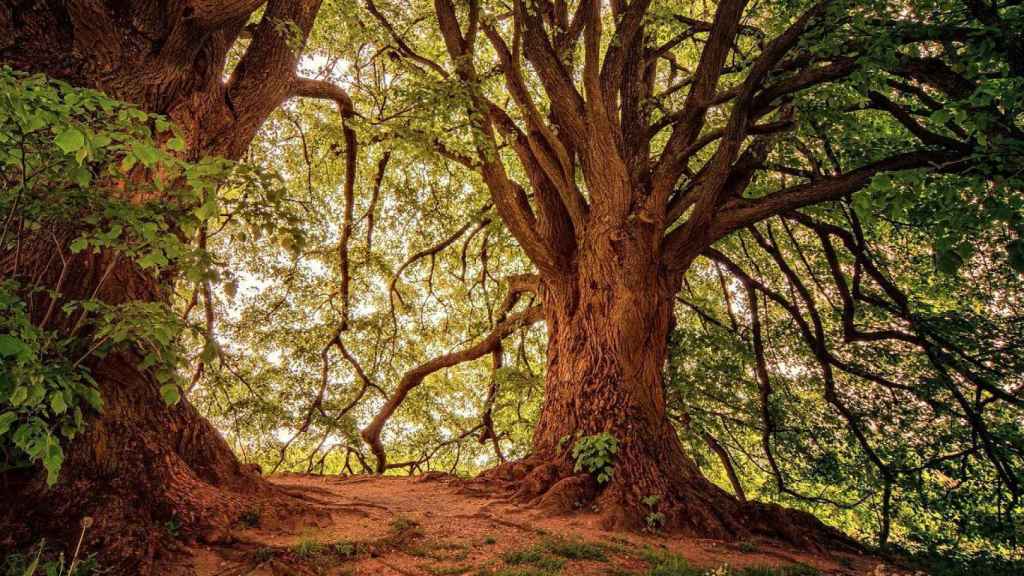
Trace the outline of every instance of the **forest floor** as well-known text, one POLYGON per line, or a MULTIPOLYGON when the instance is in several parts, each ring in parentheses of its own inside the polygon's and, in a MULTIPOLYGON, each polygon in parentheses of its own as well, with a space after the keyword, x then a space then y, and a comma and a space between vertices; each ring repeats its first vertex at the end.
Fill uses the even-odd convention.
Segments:
POLYGON ((584 512, 554 517, 496 496, 468 494, 461 481, 441 474, 418 477, 339 477, 288 474, 271 478, 274 484, 311 505, 311 513, 291 517, 286 521, 271 520, 254 510, 232 534, 231 544, 190 547, 192 567, 199 576, 364 575, 398 576, 477 575, 491 574, 503 576, 603 575, 697 576, 717 567, 719 572, 752 576, 801 576, 813 574, 855 575, 903 574, 868 556, 800 552, 763 541, 728 542, 601 530, 597 514, 584 512), (732 571, 720 571, 724 564, 732 571))

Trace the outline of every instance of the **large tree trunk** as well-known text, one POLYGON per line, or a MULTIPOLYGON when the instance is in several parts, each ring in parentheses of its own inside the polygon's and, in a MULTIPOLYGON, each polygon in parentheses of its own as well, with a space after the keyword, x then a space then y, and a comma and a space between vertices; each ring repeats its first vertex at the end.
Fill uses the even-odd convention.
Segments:
POLYGON ((544 405, 533 438, 532 454, 525 461, 499 467, 490 476, 514 480, 520 497, 555 512, 592 504, 603 515, 607 528, 662 528, 692 536, 731 539, 760 535, 813 547, 849 541, 809 515, 772 505, 743 502, 707 480, 684 451, 667 416, 663 377, 669 333, 673 325, 673 299, 678 288, 658 267, 655 256, 643 242, 634 242, 626 235, 601 230, 583 243, 575 274, 545 278, 543 295, 549 337, 544 405), (599 485, 592 475, 576 471, 572 448, 579 438, 609 432, 619 443, 611 479, 599 485), (649 496, 657 496, 657 503, 643 502, 649 496))
MULTIPOLYGON (((64 449, 67 457, 55 486, 49 487, 39 470, 8 471, 0 479, 4 487, 3 510, 0 520, 3 547, 25 548, 45 536, 51 544, 75 542, 80 532, 80 520, 88 516, 95 521, 86 534, 86 550, 101 552, 102 563, 117 573, 144 574, 155 570, 161 560, 160 553, 174 547, 173 539, 181 537, 212 543, 227 540, 231 527, 243 513, 260 509, 260 501, 272 494, 255 467, 241 464, 215 428, 185 399, 170 408, 164 403, 152 375, 137 368, 142 359, 130 348, 87 363, 104 401, 103 411, 89 418, 85 432, 64 449)), ((94 254, 75 259, 66 274, 61 302, 92 296, 98 285, 97 297, 112 305, 129 301, 161 301, 164 297, 159 281, 120 258, 108 269, 110 254, 94 254)), ((41 247, 22 254, 20 270, 43 270, 52 244, 40 242, 27 245, 41 247)), ((61 318, 50 326, 66 334, 78 316, 61 318)), ((37 297, 35 308, 40 316, 48 307, 48 301, 37 297)), ((57 269, 43 276, 43 284, 55 285, 57 269)), ((4 276, 10 275, 10 260, 2 260, 4 276)))
MULTIPOLYGON (((78 537, 80 519, 89 515, 95 522, 85 535, 85 550, 99 550, 103 565, 123 574, 147 574, 156 570, 160 554, 177 537, 213 542, 228 538, 230 527, 243 512, 255 509, 273 492, 255 467, 241 465, 219 433, 184 399, 174 407, 165 406, 154 377, 138 368, 139 359, 130 349, 107 356, 88 365, 103 397, 104 410, 88 419, 86 432, 64 449, 67 456, 56 486, 48 489, 39 472, 6 472, 0 478, 0 548, 24 547, 44 536, 73 544, 78 537)), ((236 13, 201 13, 200 3, 80 0, 31 2, 0 2, 0 61, 21 70, 44 73, 79 86, 96 88, 148 111, 169 115, 187 137, 189 159, 213 154, 235 160, 242 155, 262 122, 290 93, 297 55, 294 45, 274 28, 279 20, 291 21, 308 34, 320 0, 271 2, 231 80, 225 84, 223 77, 227 53, 260 1, 223 3, 236 13)), ((88 298, 94 293, 107 303, 165 301, 171 278, 154 278, 123 258, 105 274, 111 253, 76 259, 63 284, 63 299, 88 298)), ((22 255, 20 269, 42 278, 42 286, 57 287, 57 270, 46 271, 52 246, 49 241, 31 244, 39 253, 22 255)), ((14 274, 11 255, 0 252, 0 276, 14 274)))

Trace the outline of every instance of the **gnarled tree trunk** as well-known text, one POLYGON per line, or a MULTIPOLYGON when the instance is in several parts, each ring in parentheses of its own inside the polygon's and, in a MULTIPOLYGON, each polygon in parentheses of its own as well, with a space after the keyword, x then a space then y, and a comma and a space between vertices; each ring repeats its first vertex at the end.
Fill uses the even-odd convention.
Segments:
MULTIPOLYGON (((288 97, 299 95, 294 71, 298 55, 293 39, 280 32, 279 21, 292 22, 307 35, 320 5, 319 0, 274 1, 153 1, 51 0, 0 3, 0 62, 25 71, 45 73, 78 86, 96 88, 148 111, 168 115, 181 129, 189 146, 185 153, 190 160, 213 154, 234 160, 241 157, 264 119, 288 97), (252 28, 250 45, 228 81, 223 80, 228 51, 242 32, 251 13, 266 2, 264 18, 252 28)), ((73 543, 79 534, 79 520, 87 515, 95 519, 85 538, 85 551, 99 550, 102 564, 116 573, 145 574, 158 570, 159 556, 175 536, 212 542, 228 538, 230 527, 243 512, 259 507, 261 499, 272 493, 255 468, 241 465, 221 436, 185 399, 173 407, 165 406, 154 378, 137 367, 140 359, 131 351, 122 351, 91 362, 89 367, 103 397, 104 411, 89 418, 86 431, 64 450, 68 454, 56 486, 48 489, 38 472, 3 473, 0 513, 0 547, 23 547, 36 542, 41 536, 73 543)), ((125 259, 111 263, 112 253, 76 258, 63 283, 64 300, 96 296, 109 303, 165 301, 171 279, 153 277, 125 259)), ((52 243, 34 243, 15 271, 9 254, 0 253, 0 274, 39 277, 43 286, 56 287, 59 270, 48 270, 52 243)))
MULTIPOLYGON (((246 511, 258 509, 260 500, 271 495, 256 467, 241 464, 219 433, 186 399, 173 406, 165 405, 153 376, 138 368, 142 358, 132 350, 122 350, 86 363, 103 399, 103 410, 89 418, 85 432, 64 448, 66 457, 56 485, 49 487, 39 470, 10 471, 3 474, 4 495, 0 526, 3 547, 24 548, 46 536, 51 545, 62 542, 74 543, 79 535, 81 518, 92 517, 93 524, 86 533, 86 551, 100 550, 103 564, 118 573, 145 574, 159 564, 159 553, 171 547, 175 536, 213 543, 228 539, 231 525, 246 511)), ((122 258, 100 252, 70 260, 58 306, 65 301, 95 297, 114 305, 130 301, 162 301, 164 292, 156 279, 122 258)), ((47 269, 52 243, 28 242, 30 249, 22 253, 17 280, 27 272, 46 270, 42 284, 54 286, 59 269, 47 269)), ((78 316, 57 318, 49 327, 64 335, 71 332, 78 316)), ((33 321, 39 323, 49 301, 37 296, 33 321)), ((0 260, 5 278, 11 275, 10 259, 0 260)))
POLYGON ((583 243, 574 274, 545 277, 543 295, 549 337, 545 400, 533 439, 532 453, 525 461, 499 467, 489 475, 515 480, 519 497, 556 512, 593 504, 603 516, 605 526, 619 528, 663 528, 693 536, 730 539, 761 535, 811 547, 848 543, 848 539, 806 514, 771 505, 743 502, 707 480, 684 451, 666 414, 663 374, 669 333, 673 325, 673 297, 678 289, 659 267, 651 249, 620 230, 597 230, 583 243), (618 441, 611 479, 599 485, 592 474, 576 471, 572 448, 579 438, 607 432, 618 441), (656 495, 655 504, 643 500, 656 495))

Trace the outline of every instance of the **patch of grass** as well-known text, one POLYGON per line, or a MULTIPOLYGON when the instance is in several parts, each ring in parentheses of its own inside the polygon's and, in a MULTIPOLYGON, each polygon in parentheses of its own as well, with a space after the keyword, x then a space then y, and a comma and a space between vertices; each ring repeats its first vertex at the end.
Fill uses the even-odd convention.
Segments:
POLYGON ((389 527, 392 532, 403 532, 418 528, 420 524, 414 520, 404 516, 398 516, 389 522, 389 527))
POLYGON ((544 548, 549 552, 555 555, 571 560, 590 560, 604 562, 608 560, 604 547, 599 544, 590 543, 577 539, 555 538, 549 538, 544 541, 544 548))
POLYGON ((253 557, 253 561, 259 564, 265 562, 269 560, 275 556, 275 551, 273 548, 265 547, 261 547, 254 552, 253 557))
POLYGON ((557 574, 565 564, 565 560, 551 556, 545 552, 544 548, 536 545, 535 547, 510 551, 503 554, 502 559, 505 563, 514 566, 526 565, 535 568, 540 569, 542 574, 557 574))
POLYGON ((363 544, 349 541, 340 541, 331 544, 330 549, 331 553, 335 556, 342 559, 352 559, 359 555, 363 552, 365 547, 363 544))
POLYGON ((408 549, 412 541, 424 536, 424 532, 417 521, 400 515, 389 523, 389 531, 387 535, 377 541, 373 548, 396 549, 404 550, 408 549))
POLYGON ((451 576, 465 574, 474 568, 470 565, 455 565, 453 566, 431 566, 426 568, 427 571, 437 576, 451 576))
POLYGON ((320 542, 310 539, 303 539, 294 546, 293 545, 292 552, 297 556, 304 558, 311 558, 323 555, 326 550, 326 546, 320 542))
POLYGON ((726 571, 729 576, 817 576, 820 574, 818 570, 810 566, 804 565, 792 565, 779 567, 758 566, 748 567, 741 569, 730 569, 726 571))
POLYGON ((730 570, 729 572, 730 576, 734 574, 737 576, 777 576, 776 569, 769 567, 758 566, 756 567, 748 567, 741 570, 734 571, 730 570))
POLYGON ((0 566, 0 573, 4 576, 34 576, 38 575, 75 576, 92 576, 102 573, 100 566, 93 554, 76 560, 67 560, 63 553, 53 553, 46 545, 44 540, 25 553, 14 552, 6 556, 0 566), (73 563, 74 571, 70 570, 73 563))
MULTIPOLYGON (((366 544, 344 540, 332 543, 326 543, 310 538, 304 538, 291 548, 291 552, 296 556, 303 559, 320 561, 335 560, 351 560, 366 552, 366 544)), ((268 549, 272 555, 274 550, 268 549)))
POLYGON ((752 542, 744 541, 739 543, 737 547, 740 552, 747 553, 751 553, 757 551, 757 546, 752 542))
POLYGON ((518 568, 505 568, 492 573, 488 572, 481 572, 479 576, 550 576, 558 574, 558 571, 543 570, 539 570, 527 568, 518 568))
POLYGON ((464 560, 468 557, 470 550, 469 545, 453 542, 437 541, 439 542, 428 542, 410 549, 408 553, 414 556, 423 557, 428 557, 435 560, 444 561, 459 561, 464 560))
POLYGON ((497 543, 497 541, 494 537, 490 536, 487 536, 482 542, 486 545, 493 545, 497 543))
POLYGON ((908 554, 915 569, 923 571, 932 576, 1018 576, 1024 573, 1024 559, 1008 559, 986 553, 982 553, 974 555, 956 554, 944 554, 940 552, 908 554))
POLYGON ((704 576, 704 571, 693 567, 683 558, 669 552, 647 548, 642 552, 641 556, 650 566, 649 570, 646 572, 646 576, 704 576))

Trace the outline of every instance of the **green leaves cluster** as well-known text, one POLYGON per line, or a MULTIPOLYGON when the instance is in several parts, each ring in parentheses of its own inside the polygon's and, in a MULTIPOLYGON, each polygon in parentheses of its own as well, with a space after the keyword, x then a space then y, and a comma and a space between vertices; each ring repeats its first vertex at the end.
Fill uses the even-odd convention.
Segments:
POLYGON ((73 438, 82 431, 84 422, 83 409, 101 410, 103 403, 91 377, 71 359, 76 350, 74 338, 62 338, 57 332, 42 330, 30 321, 25 302, 18 296, 18 284, 8 280, 0 283, 0 442, 15 447, 13 458, 0 464, 4 468, 15 468, 41 462, 46 469, 48 483, 54 484, 64 459, 62 443, 73 438))
POLYGON ((614 470, 615 459, 619 449, 618 440, 607 431, 602 433, 580 437, 573 446, 572 455, 575 462, 574 472, 585 471, 592 475, 599 484, 604 484, 611 480, 614 470))
MULTIPOLYGON (((0 286, 0 430, 5 468, 44 464, 49 484, 55 482, 64 457, 62 445, 82 431, 89 410, 100 410, 103 403, 88 366, 115 351, 131 349, 140 360, 139 368, 153 375, 167 404, 178 402, 188 359, 182 348, 185 333, 202 342, 209 336, 203 328, 189 325, 172 309, 171 279, 195 286, 237 283, 205 248, 206 237, 229 228, 233 234, 272 235, 291 246, 304 245, 299 213, 285 200, 278 176, 211 157, 194 163, 181 158, 188 143, 167 119, 111 99, 97 91, 81 89, 37 75, 27 75, 4 68, 0 70, 0 255, 6 278, 0 286), (140 296, 113 285, 124 281, 143 286, 140 296), (112 290, 129 294, 108 301, 103 295, 112 290)), ((217 351, 210 341, 204 347, 217 351)))

